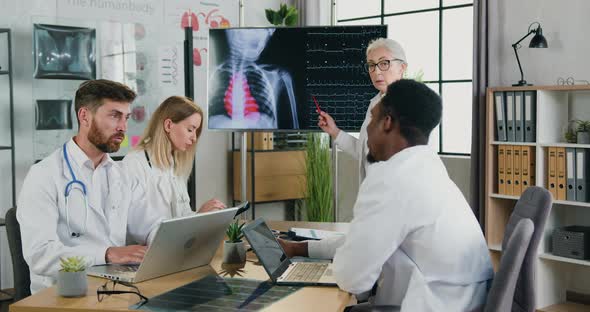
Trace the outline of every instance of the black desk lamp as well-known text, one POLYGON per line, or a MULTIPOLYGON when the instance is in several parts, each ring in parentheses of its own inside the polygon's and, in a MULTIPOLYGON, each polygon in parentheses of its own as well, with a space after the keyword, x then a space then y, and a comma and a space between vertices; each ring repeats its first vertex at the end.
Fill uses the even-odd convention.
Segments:
POLYGON ((547 42, 545 38, 542 33, 542 28, 538 22, 533 22, 529 27, 528 33, 523 37, 515 43, 512 46, 514 50, 519 67, 520 72, 521 76, 521 80, 517 84, 513 84, 513 86, 521 86, 532 85, 527 83, 524 79, 523 71, 522 68, 517 51, 521 46, 519 43, 532 34, 535 33, 535 35, 532 39, 529 45, 529 48, 548 48, 547 42), (535 24, 539 25, 535 30, 530 28, 535 24))

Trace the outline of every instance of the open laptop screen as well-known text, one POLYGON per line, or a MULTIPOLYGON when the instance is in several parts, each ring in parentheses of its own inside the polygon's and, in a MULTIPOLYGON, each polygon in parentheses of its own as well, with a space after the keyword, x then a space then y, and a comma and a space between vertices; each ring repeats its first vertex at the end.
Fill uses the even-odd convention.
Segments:
POLYGON ((252 226, 248 226, 244 231, 252 247, 255 251, 260 261, 271 276, 275 276, 275 274, 280 267, 282 262, 288 259, 286 255, 274 236, 271 230, 262 219, 260 219, 253 222, 252 226))

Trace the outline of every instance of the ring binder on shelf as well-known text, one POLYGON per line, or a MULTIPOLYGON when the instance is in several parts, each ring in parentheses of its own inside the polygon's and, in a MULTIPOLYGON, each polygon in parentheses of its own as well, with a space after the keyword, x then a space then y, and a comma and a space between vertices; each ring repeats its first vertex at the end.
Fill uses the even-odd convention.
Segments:
POLYGON ((586 164, 588 158, 586 149, 577 148, 576 150, 575 148, 576 158, 576 201, 586 202, 588 201, 587 192, 587 162, 586 164))
POLYGON ((515 110, 514 96, 514 92, 505 92, 506 114, 506 119, 507 127, 506 125, 507 133, 507 141, 514 142, 516 141, 515 134, 515 125, 516 127, 514 110, 515 110))
POLYGON ((515 142, 525 142, 525 132, 524 105, 523 92, 519 91, 514 93, 515 121, 515 142))
POLYGON ((496 125, 497 135, 496 137, 498 141, 507 141, 506 126, 506 122, 505 113, 506 111, 504 101, 505 103, 504 96, 504 92, 494 92, 494 100, 496 120, 496 125))
POLYGON ((556 148, 557 158, 557 184, 556 188, 557 192, 557 200, 566 200, 566 165, 565 152, 565 148, 556 148))
POLYGON ((575 171, 576 173, 575 165, 576 161, 575 160, 575 148, 567 148, 566 151, 566 200, 571 201, 576 201, 576 180, 575 171))
POLYGON ((524 117, 525 123, 524 134, 525 142, 536 142, 536 91, 524 91, 524 117))

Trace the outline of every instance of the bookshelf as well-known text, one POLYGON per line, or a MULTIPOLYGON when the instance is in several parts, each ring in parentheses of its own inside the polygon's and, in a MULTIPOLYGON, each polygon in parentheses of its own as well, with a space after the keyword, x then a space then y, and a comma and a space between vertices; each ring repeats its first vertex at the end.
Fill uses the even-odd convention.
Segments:
MULTIPOLYGON (((500 146, 530 146, 535 152, 535 181, 535 185, 547 188, 548 166, 548 149, 552 147, 586 149, 590 149, 590 144, 576 144, 566 143, 563 135, 568 125, 568 121, 573 119, 590 120, 590 85, 576 85, 574 86, 536 86, 488 88, 486 96, 486 126, 485 171, 485 235, 494 266, 497 268, 501 254, 501 245, 506 225, 519 196, 507 194, 500 194, 498 182, 498 150, 500 146), (498 140, 496 134, 495 108, 493 94, 500 91, 536 91, 536 138, 534 142, 507 142, 498 140)), ((557 256, 552 253, 551 238, 554 229, 569 225, 581 225, 590 226, 590 202, 582 202, 567 200, 555 200, 539 246, 536 272, 537 294, 537 311, 568 311, 567 307, 574 304, 566 303, 566 291, 574 291, 590 295, 590 260, 580 260, 557 256)))

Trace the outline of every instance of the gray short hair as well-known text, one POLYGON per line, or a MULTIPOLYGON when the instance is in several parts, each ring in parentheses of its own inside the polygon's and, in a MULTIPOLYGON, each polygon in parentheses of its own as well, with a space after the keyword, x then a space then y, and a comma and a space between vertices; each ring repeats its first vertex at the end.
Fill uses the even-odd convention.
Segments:
POLYGON ((398 59, 403 60, 403 62, 407 64, 407 59, 403 47, 396 41, 391 39, 385 38, 377 38, 379 39, 372 40, 369 44, 366 50, 366 56, 373 50, 381 47, 385 48, 392 53, 394 57, 398 59))

